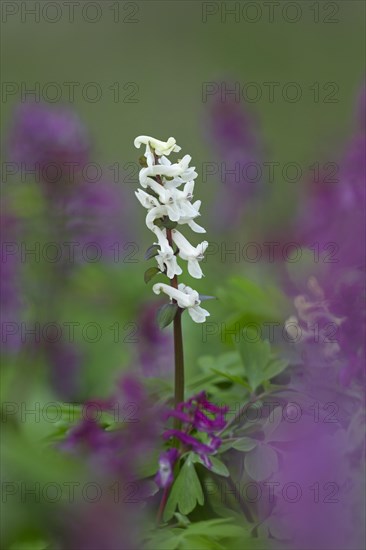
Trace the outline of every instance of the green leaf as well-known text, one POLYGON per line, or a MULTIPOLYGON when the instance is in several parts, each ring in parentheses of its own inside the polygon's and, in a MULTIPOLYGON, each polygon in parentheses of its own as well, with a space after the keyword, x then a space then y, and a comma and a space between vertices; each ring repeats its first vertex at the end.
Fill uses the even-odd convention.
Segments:
POLYGON ((174 483, 167 502, 164 513, 164 521, 168 521, 173 515, 177 507, 181 514, 186 515, 193 511, 197 504, 203 505, 204 501, 204 496, 201 485, 194 466, 193 462, 188 458, 185 462, 179 473, 177 478, 174 483))
POLYGON ((252 479, 259 482, 269 478, 272 474, 278 470, 278 457, 276 451, 271 447, 265 444, 258 444, 254 449, 245 455, 244 462, 244 466, 246 471, 252 479))
POLYGON ((211 468, 207 468, 207 467, 199 456, 195 453, 190 453, 190 457, 192 461, 192 462, 199 463, 209 470, 211 472, 224 477, 229 477, 230 473, 228 469, 224 463, 220 460, 214 456, 210 456, 209 459, 211 462, 212 466, 211 468))
POLYGON ((178 305, 176 304, 170 303, 172 304, 166 304, 164 305, 160 308, 159 309, 157 313, 157 321, 160 328, 162 329, 169 325, 173 321, 178 310, 178 305))
POLYGON ((178 512, 177 511, 174 515, 178 523, 178 526, 181 527, 186 527, 191 523, 187 516, 185 516, 181 514, 178 512))
POLYGON ((248 323, 252 322, 260 324, 271 322, 277 322, 289 315, 291 310, 290 305, 283 293, 275 286, 269 286, 263 287, 252 281, 243 277, 234 277, 230 279, 225 288, 218 289, 217 293, 220 300, 227 309, 229 316, 226 320, 226 331, 229 337, 231 329, 235 330, 235 326, 239 323, 241 324, 241 329, 248 326, 248 323))
POLYGON ((266 366, 265 371, 265 376, 267 380, 268 380, 276 376, 286 369, 288 365, 288 361, 281 359, 274 359, 266 366))
POLYGON ((232 448, 239 451, 248 452, 252 450, 257 446, 258 442, 257 440, 248 437, 244 437, 239 439, 232 444, 232 448))
POLYGON ((158 254, 159 250, 159 245, 153 244, 155 245, 151 245, 146 251, 144 256, 145 260, 148 260, 154 257, 158 254))
POLYGON ((215 373, 220 375, 225 378, 233 382, 233 383, 241 385, 248 389, 250 389, 250 387, 248 383, 244 381, 241 377, 225 373, 217 369, 213 368, 210 370, 215 373))
POLYGON ((49 543, 41 539, 32 539, 27 540, 17 541, 9 547, 9 550, 45 550, 49 547, 49 543))
POLYGON ((270 414, 265 423, 263 426, 263 431, 265 435, 266 438, 274 432, 281 422, 283 417, 283 409, 280 405, 270 412, 270 414))
POLYGON ((218 475, 225 477, 229 477, 230 473, 226 465, 220 460, 214 456, 210 456, 209 458, 212 464, 212 469, 211 467, 210 471, 218 475))
POLYGON ((253 391, 255 391, 261 383, 266 377, 264 373, 270 358, 271 351, 269 342, 261 340, 256 341, 256 332, 247 330, 247 337, 242 340, 239 345, 239 350, 244 366, 246 376, 253 391))
POLYGON ((161 273, 158 267, 151 267, 147 269, 144 274, 144 279, 145 283, 148 283, 153 277, 159 273, 161 273))

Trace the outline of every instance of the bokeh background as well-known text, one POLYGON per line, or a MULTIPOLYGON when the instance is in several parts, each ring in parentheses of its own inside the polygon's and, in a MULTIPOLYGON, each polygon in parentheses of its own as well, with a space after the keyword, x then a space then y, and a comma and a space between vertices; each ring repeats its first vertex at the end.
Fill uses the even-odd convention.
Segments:
MULTIPOLYGON (((56 455, 44 462, 37 445, 56 428, 42 413, 19 418, 20 406, 67 401, 78 403, 111 395, 122 372, 130 371, 144 378, 160 377, 168 389, 172 380, 171 334, 169 327, 161 337, 154 324, 156 298, 142 279, 148 265, 143 254, 152 241, 144 222, 144 212, 133 195, 138 183, 138 159, 141 153, 133 147, 133 139, 142 133, 164 139, 174 135, 184 154, 190 154, 199 174, 194 195, 202 201, 200 222, 206 229, 211 248, 204 265, 205 279, 187 281, 204 294, 223 298, 208 303, 212 335, 184 318, 184 330, 187 380, 193 379, 201 356, 220 354, 230 346, 220 324, 235 317, 225 290, 233 276, 252 281, 257 293, 248 290, 238 318, 249 321, 284 320, 293 313, 292 301, 283 291, 283 261, 269 261, 264 242, 301 242, 294 228, 304 203, 314 164, 339 163, 348 141, 361 121, 358 106, 364 71, 365 4, 360 1, 314 2, 279 2, 272 19, 266 2, 226 2, 164 1, 106 2, 77 2, 72 16, 66 2, 2 2, 2 193, 7 243, 17 243, 7 258, 15 259, 4 294, 16 294, 15 305, 7 306, 5 320, 31 327, 36 323, 79 323, 73 343, 61 341, 57 346, 41 336, 39 343, 30 335, 26 342, 3 340, 2 397, 6 407, 4 480, 71 480, 83 474, 56 455), (96 163, 102 173, 96 195, 76 197, 72 211, 76 220, 67 234, 59 223, 56 186, 24 174, 22 154, 30 165, 59 131, 63 143, 57 145, 64 161, 73 138, 88 161, 96 163), (99 261, 51 262, 41 256, 46 242, 63 242, 70 237, 76 241, 101 243, 104 255, 99 261), (221 162, 231 165, 242 160, 259 164, 263 175, 255 182, 234 181, 226 171, 220 178, 221 162), (241 252, 248 242, 258 243, 264 255, 258 262, 248 261, 241 252), (283 176, 282 167, 290 162, 302 167, 302 175, 293 182, 283 176), (21 258, 19 246, 35 247, 39 243, 41 255, 21 258), (36 99, 45 110, 26 114, 27 103, 36 99), (86 338, 80 329, 89 323, 99 326, 95 343, 92 327, 86 338), (271 182, 264 162, 279 163, 271 182), (301 95, 296 102, 288 99, 295 91, 287 84, 294 82, 301 95), (47 121, 47 113, 62 108, 58 119, 47 121), (276 82, 273 99, 269 98, 268 82, 276 82), (74 98, 69 99, 69 82, 76 83, 74 98), (119 243, 118 262, 111 251, 119 243), (37 89, 36 95, 26 94, 24 89, 37 89), (241 96, 224 93, 235 88, 241 96)), ((5 548, 48 548, 49 530, 41 521, 52 516, 49 505, 22 499, 17 485, 10 488, 4 534, 5 548)), ((304 267, 304 255, 295 266, 300 274, 304 267)))

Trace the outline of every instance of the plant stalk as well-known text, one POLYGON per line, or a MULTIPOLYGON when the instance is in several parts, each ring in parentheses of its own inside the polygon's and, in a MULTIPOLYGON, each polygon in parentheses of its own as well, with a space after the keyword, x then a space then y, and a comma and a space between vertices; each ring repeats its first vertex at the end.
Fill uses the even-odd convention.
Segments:
MULTIPOLYGON (((184 353, 183 349, 182 326, 181 318, 182 314, 182 309, 179 308, 173 322, 174 324, 174 346, 175 368, 175 375, 174 384, 175 388, 174 395, 174 400, 175 408, 177 408, 178 404, 184 401, 184 353)), ((171 286, 178 289, 178 277, 175 275, 171 282, 171 286)), ((171 231, 169 228, 167 231, 167 238, 170 246, 173 246, 171 231)), ((174 429, 180 429, 181 425, 180 420, 175 418, 174 421, 174 429)))

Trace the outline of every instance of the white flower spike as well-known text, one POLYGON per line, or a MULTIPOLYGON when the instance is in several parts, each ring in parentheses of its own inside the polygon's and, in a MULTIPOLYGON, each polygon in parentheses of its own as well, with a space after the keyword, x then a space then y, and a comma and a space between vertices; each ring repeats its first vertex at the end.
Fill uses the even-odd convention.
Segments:
POLYGON ((143 144, 146 148, 144 155, 146 159, 146 166, 141 168, 139 175, 140 186, 148 191, 139 190, 135 192, 137 198, 143 207, 147 210, 146 225, 155 235, 157 239, 156 245, 158 249, 155 257, 160 271, 173 281, 170 285, 162 283, 158 283, 153 286, 153 292, 157 294, 164 293, 182 309, 187 309, 190 316, 196 323, 203 323, 209 315, 208 311, 200 307, 200 300, 198 292, 182 283, 177 286, 177 276, 183 273, 182 269, 178 263, 177 256, 182 260, 186 261, 189 274, 193 277, 198 279, 203 276, 202 270, 199 264, 208 246, 208 242, 204 241, 196 246, 192 245, 182 233, 175 228, 178 225, 186 225, 196 233, 205 233, 205 229, 194 221, 200 214, 201 201, 192 202, 194 187, 194 181, 197 176, 195 168, 189 166, 191 159, 190 155, 186 155, 180 160, 174 163, 167 158, 170 154, 181 150, 172 136, 165 142, 149 136, 140 136, 135 139, 134 144, 137 149, 143 144))

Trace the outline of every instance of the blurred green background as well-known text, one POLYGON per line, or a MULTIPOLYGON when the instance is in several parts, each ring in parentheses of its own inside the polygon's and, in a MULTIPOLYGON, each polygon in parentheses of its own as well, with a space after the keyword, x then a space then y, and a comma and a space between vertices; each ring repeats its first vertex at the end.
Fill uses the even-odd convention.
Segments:
MULTIPOLYGON (((90 131, 94 145, 94 160, 105 166, 105 173, 112 178, 114 173, 109 167, 118 162, 121 169, 120 182, 127 188, 126 199, 137 220, 139 260, 152 239, 144 225, 144 214, 133 194, 138 182, 123 183, 125 163, 136 162, 139 154, 133 146, 133 139, 140 134, 176 138, 184 153, 190 153, 199 172, 203 162, 219 161, 206 138, 207 104, 202 100, 205 84, 227 80, 239 82, 241 88, 248 82, 259 83, 263 96, 255 103, 241 102, 242 109, 256 113, 259 120, 259 130, 266 148, 267 159, 280 163, 297 162, 304 168, 316 161, 334 161, 352 128, 355 100, 362 80, 364 60, 364 2, 354 1, 327 3, 296 2, 295 10, 284 1, 275 9, 273 22, 269 21, 269 8, 259 1, 259 12, 251 8, 237 13, 237 20, 227 12, 239 3, 241 11, 248 2, 109 2, 97 3, 97 11, 83 2, 76 5, 72 23, 67 9, 63 5, 59 22, 52 23, 58 12, 51 6, 39 14, 39 23, 17 3, 19 11, 13 15, 3 11, 2 54, 2 83, 14 83, 20 90, 3 97, 3 137, 11 124, 12 110, 21 99, 21 86, 32 89, 36 84, 57 83, 62 92, 61 102, 68 99, 67 82, 77 82, 73 104, 90 131), (303 97, 296 103, 284 101, 281 89, 289 82, 297 82, 301 87, 303 97), (97 83, 103 93, 98 101, 92 103, 82 96, 81 89, 86 83, 97 83), (321 89, 328 82, 336 83, 339 89, 335 95, 336 102, 325 103, 324 99, 332 89, 321 89), (269 101, 263 82, 279 82, 273 103, 269 101), (319 102, 314 101, 314 83, 319 83, 319 102), (115 100, 115 82, 119 82, 120 98, 115 100), (130 92, 136 103, 125 102, 130 92), (293 24, 285 19, 298 18, 293 24)), ((301 194, 301 182, 287 183, 278 172, 269 194, 253 216, 247 211, 241 228, 234 228, 226 243, 249 241, 251 236, 285 227, 301 194)), ((126 322, 134 320, 135 300, 141 304, 152 292, 141 283, 145 264, 123 264, 123 269, 112 275, 114 316, 127 311, 126 322)), ((214 229, 212 202, 221 183, 210 175, 204 184, 197 180, 196 197, 203 200, 201 221, 208 231, 207 240, 221 242, 214 229)), ((195 283, 198 290, 211 295, 228 271, 217 255, 211 255, 205 264, 206 278, 195 283)), ((3 191, 12 198, 15 209, 35 218, 39 207, 36 200, 31 201, 29 185, 14 183, 3 191)), ((90 305, 88 293, 92 286, 95 293, 106 284, 112 293, 106 269, 89 265, 87 274, 80 276, 80 287, 86 295, 84 307, 90 305)), ((103 360, 103 375, 115 370, 122 346, 108 345, 108 351, 100 349, 103 360)), ((197 356, 197 347, 201 347, 201 329, 186 323, 193 340, 186 353, 191 361, 197 356)), ((242 262, 232 266, 234 273, 244 273, 253 266, 242 262)), ((100 363, 99 346, 93 345, 96 369, 100 363)), ((112 315, 106 306, 104 312, 107 320, 112 315)), ((214 322, 217 307, 215 303, 212 307, 214 322)), ((92 309, 84 316, 95 317, 92 309)), ((34 3, 29 2, 25 4, 30 10, 34 3)))
MULTIPOLYGON (((106 167, 106 174, 114 177, 110 165, 136 162, 140 154, 133 146, 133 139, 142 133, 164 139, 174 135, 184 154, 191 154, 199 173, 194 195, 202 200, 200 223, 207 229, 207 240, 230 245, 286 229, 302 192, 301 183, 291 184, 278 177, 260 207, 255 212, 247 211, 240 225, 221 234, 215 232, 213 204, 220 182, 211 176, 205 184, 200 181, 201 163, 218 161, 207 137, 207 104, 202 99, 205 83, 226 81, 245 83, 279 82, 273 103, 268 100, 263 87, 263 97, 252 104, 242 101, 241 106, 258 116, 260 133, 266 148, 266 158, 281 163, 296 162, 305 167, 317 161, 335 161, 353 126, 356 98, 364 72, 364 29, 365 3, 361 1, 317 2, 294 2, 301 16, 297 22, 287 22, 282 11, 287 2, 279 2, 273 22, 269 21, 266 3, 258 2, 261 14, 257 22, 248 22, 254 12, 248 10, 248 19, 241 13, 238 22, 224 11, 237 4, 242 8, 247 2, 158 1, 115 2, 107 1, 95 3, 102 16, 94 23, 82 18, 82 8, 89 2, 78 2, 72 23, 63 1, 61 20, 51 23, 56 13, 50 5, 48 18, 41 15, 38 23, 31 14, 22 16, 22 3, 30 9, 35 2, 4 2, 2 8, 2 133, 4 144, 12 119, 13 109, 22 99, 19 91, 6 95, 6 86, 34 88, 35 84, 56 83, 64 91, 61 99, 67 103, 67 82, 81 83, 75 89, 75 101, 71 102, 90 131, 94 147, 93 160, 106 167), (287 82, 297 82, 302 88, 302 98, 296 103, 285 101, 280 92, 287 82), (79 91, 86 83, 96 83, 102 91, 101 99, 91 103, 79 91), (337 102, 323 102, 329 89, 321 88, 330 81, 338 86, 337 102), (314 83, 320 85, 320 100, 314 101, 314 83), (136 89, 135 102, 127 102, 128 93, 136 89), (116 82, 120 91, 119 101, 115 101, 116 82), (203 22, 208 9, 214 12, 203 22), (313 21, 318 9, 319 22, 313 21), (325 22, 333 17, 337 22, 325 22)), ((72 290, 61 300, 60 318, 82 322, 97 321, 103 328, 105 337, 95 344, 79 341, 87 356, 78 399, 109 395, 120 372, 132 366, 138 373, 136 343, 114 342, 110 328, 116 321, 122 326, 136 322, 138 312, 146 301, 155 298, 143 281, 143 274, 148 265, 143 262, 143 251, 153 242, 144 222, 144 212, 133 195, 138 183, 124 183, 122 174, 120 184, 126 188, 125 200, 135 222, 133 240, 138 244, 137 263, 84 265, 74 276, 72 290)), ((55 397, 47 382, 47 365, 21 355, 5 362, 3 372, 3 399, 47 402, 55 397)), ((219 255, 211 255, 203 266, 206 277, 190 283, 204 294, 215 295, 231 275, 251 276, 260 285, 271 285, 275 277, 271 265, 221 262, 219 255)), ((44 210, 36 185, 15 180, 4 183, 2 192, 17 214, 36 225, 44 210)), ((202 339, 202 327, 186 318, 184 322, 186 365, 188 376, 195 373, 199 356, 222 352, 226 346, 217 338, 202 339)), ((26 442, 43 437, 53 427, 29 424, 21 428, 26 442)), ((32 284, 33 308, 40 301, 43 289, 36 286, 39 266, 26 266, 32 284)), ((222 302, 208 302, 212 322, 221 323, 227 313, 222 302)), ((9 462, 32 450, 11 436, 9 462)), ((281 304, 280 316, 286 317, 290 310, 288 304, 281 304)), ((20 523, 10 521, 10 541, 20 523)), ((29 468, 20 461, 14 478, 29 468)), ((96 12, 91 6, 86 12, 91 20, 96 12)), ((58 464, 49 463, 51 477, 58 464)), ((31 468, 27 473, 32 480, 36 474, 31 468)), ((37 464, 38 455, 34 454, 32 463, 37 464)), ((41 9, 51 2, 40 2, 41 9)))

